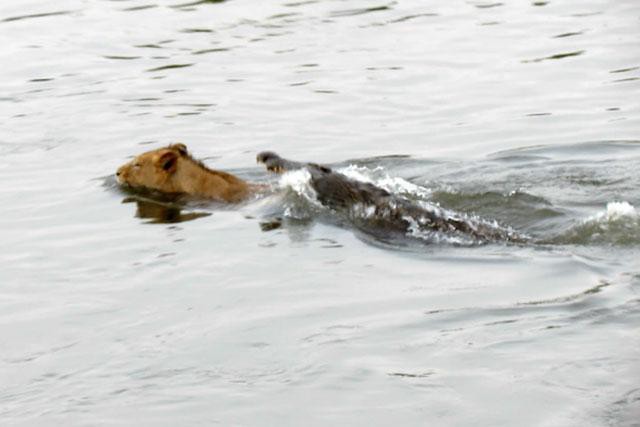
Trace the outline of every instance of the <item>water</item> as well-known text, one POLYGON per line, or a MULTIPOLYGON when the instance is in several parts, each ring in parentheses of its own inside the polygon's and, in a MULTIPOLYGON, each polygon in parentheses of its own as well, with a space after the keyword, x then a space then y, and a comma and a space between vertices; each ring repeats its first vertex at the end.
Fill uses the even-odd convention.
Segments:
POLYGON ((36 1, 4 2, 0 7, 2 78, 0 85, 0 192, 3 208, 0 283, 0 418, 2 425, 412 425, 633 426, 640 420, 639 355, 640 135, 640 5, 634 0, 565 2, 359 1, 134 1, 62 0, 51 4, 36 1), (306 181, 299 176, 271 177, 255 164, 255 153, 268 149, 294 159, 326 163, 406 197, 509 227, 532 238, 530 244, 472 246, 427 242, 419 234, 391 242, 355 229, 348 220, 309 204, 306 181), (180 205, 125 192, 116 187, 112 172, 132 154, 180 140, 207 164, 277 188, 271 196, 234 207, 203 203, 180 205))

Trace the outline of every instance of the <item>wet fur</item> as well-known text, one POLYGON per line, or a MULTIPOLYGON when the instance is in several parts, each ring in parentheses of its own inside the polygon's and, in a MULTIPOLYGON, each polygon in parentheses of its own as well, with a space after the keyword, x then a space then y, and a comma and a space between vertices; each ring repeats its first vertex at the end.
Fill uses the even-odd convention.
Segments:
POLYGON ((211 169, 191 156, 184 144, 174 144, 169 146, 140 154, 131 161, 121 166, 116 173, 118 182, 136 188, 144 188, 172 194, 182 194, 228 202, 239 202, 249 197, 260 188, 226 172, 211 169))

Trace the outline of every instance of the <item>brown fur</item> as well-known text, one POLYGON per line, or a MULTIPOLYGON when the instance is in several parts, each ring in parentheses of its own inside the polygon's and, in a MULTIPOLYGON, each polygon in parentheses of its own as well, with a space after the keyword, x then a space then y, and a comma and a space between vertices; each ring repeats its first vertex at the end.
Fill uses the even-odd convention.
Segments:
POLYGON ((131 161, 121 166, 116 174, 119 183, 129 185, 133 187, 142 187, 168 193, 186 194, 198 197, 213 199, 226 202, 239 202, 249 197, 259 189, 257 185, 250 184, 231 174, 207 168, 204 164, 192 158, 184 144, 175 144, 140 154, 131 161))

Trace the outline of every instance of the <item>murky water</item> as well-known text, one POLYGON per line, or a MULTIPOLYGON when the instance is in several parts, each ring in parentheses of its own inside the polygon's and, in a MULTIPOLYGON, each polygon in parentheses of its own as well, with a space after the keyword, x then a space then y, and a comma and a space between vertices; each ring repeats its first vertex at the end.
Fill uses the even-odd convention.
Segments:
POLYGON ((1 75, 0 90, 1 269, 0 274, 0 425, 412 425, 633 426, 640 417, 640 4, 635 0, 563 2, 401 1, 136 1, 63 0, 49 3, 30 0, 0 4, 1 75), (327 163, 350 176, 372 182, 406 198, 509 227, 531 239, 529 244, 460 245, 445 239, 438 243, 417 232, 389 241, 354 227, 354 220, 314 205, 305 177, 293 174, 273 178, 255 164, 255 153, 268 149, 295 159, 327 163), (208 165, 275 186, 273 195, 238 206, 159 200, 119 189, 111 175, 130 155, 180 140, 208 165))

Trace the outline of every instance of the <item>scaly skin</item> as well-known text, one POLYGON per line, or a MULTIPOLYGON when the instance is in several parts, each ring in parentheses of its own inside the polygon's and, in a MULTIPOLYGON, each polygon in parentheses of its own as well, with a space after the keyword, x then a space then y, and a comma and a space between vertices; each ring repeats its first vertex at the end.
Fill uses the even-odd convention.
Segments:
POLYGON ((447 233, 459 233, 474 238, 480 242, 497 241, 520 243, 526 242, 524 238, 506 230, 480 221, 471 221, 440 214, 437 209, 429 210, 416 203, 395 195, 373 184, 354 180, 328 167, 312 163, 304 163, 285 159, 272 152, 263 152, 257 155, 257 161, 264 164, 269 171, 280 173, 304 168, 308 170, 311 176, 310 183, 316 193, 319 202, 332 209, 348 213, 354 208, 361 207, 370 212, 369 222, 377 228, 391 231, 406 232, 417 225, 422 229, 447 233))

